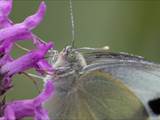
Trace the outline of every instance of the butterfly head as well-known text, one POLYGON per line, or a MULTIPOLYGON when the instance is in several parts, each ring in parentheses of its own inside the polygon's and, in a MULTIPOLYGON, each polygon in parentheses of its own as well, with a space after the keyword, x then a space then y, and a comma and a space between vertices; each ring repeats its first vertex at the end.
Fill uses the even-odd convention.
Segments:
POLYGON ((58 71, 62 71, 66 73, 66 72, 68 73, 70 71, 75 72, 79 72, 82 68, 86 66, 86 62, 82 54, 74 48, 71 47, 73 46, 66 46, 62 51, 58 53, 57 51, 54 51, 54 56, 53 54, 51 58, 50 59, 50 60, 54 68, 58 71))

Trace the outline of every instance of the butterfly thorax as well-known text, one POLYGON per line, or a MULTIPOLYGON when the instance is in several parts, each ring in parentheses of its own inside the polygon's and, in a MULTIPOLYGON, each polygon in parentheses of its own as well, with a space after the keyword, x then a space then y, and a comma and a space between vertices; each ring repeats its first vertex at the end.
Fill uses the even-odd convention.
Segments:
POLYGON ((85 60, 82 54, 75 49, 74 49, 70 46, 68 46, 65 48, 58 54, 57 59, 54 64, 54 68, 55 68, 59 75, 64 75, 68 74, 67 75, 71 73, 73 74, 74 73, 79 74, 82 69, 87 65, 85 60))
POLYGON ((68 46, 65 48, 56 56, 54 56, 58 58, 55 58, 55 63, 54 61, 53 66, 55 69, 55 74, 53 76, 49 76, 55 79, 56 94, 60 97, 61 97, 61 94, 66 94, 70 95, 76 93, 79 88, 80 83, 79 85, 80 80, 79 80, 82 74, 81 73, 81 72, 86 65, 85 59, 84 58, 82 54, 75 49, 74 49, 70 46, 68 46))

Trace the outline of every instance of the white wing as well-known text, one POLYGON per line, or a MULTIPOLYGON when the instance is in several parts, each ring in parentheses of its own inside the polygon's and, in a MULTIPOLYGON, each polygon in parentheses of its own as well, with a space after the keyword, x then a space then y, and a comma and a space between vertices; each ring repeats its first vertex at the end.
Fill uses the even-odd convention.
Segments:
POLYGON ((151 118, 157 120, 158 118, 157 116, 160 112, 160 102, 159 104, 158 104, 157 108, 159 113, 154 114, 153 115, 153 110, 149 107, 148 102, 152 100, 156 99, 160 98, 160 70, 160 65, 150 62, 146 61, 141 57, 139 57, 131 55, 119 53, 118 54, 114 53, 104 52, 94 52, 90 53, 84 54, 86 60, 89 65, 85 68, 84 68, 83 72, 95 70, 97 69, 104 70, 104 71, 109 73, 117 79, 119 79, 123 81, 142 101, 150 115, 153 117, 151 118))

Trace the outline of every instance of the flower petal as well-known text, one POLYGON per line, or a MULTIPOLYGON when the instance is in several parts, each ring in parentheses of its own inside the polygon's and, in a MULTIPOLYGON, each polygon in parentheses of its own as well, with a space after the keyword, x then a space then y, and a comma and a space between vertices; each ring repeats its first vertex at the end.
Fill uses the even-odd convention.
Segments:
POLYGON ((34 50, 19 58, 11 62, 7 63, 1 67, 0 72, 2 74, 6 74, 6 72, 8 76, 11 76, 15 74, 26 70, 30 68, 35 66, 35 65, 39 60, 43 59, 48 50, 52 47, 52 43, 47 43, 49 44, 44 44, 39 47, 39 49, 35 50, 34 50))
POLYGON ((46 73, 50 74, 53 73, 54 69, 49 63, 47 63, 49 62, 44 59, 43 59, 38 62, 37 63, 35 67, 38 72, 42 74, 42 75, 46 73))
POLYGON ((46 10, 46 6, 45 2, 41 2, 41 3, 37 12, 33 15, 26 18, 23 23, 24 24, 29 28, 27 29, 32 29, 36 27, 42 20, 44 16, 46 10))
POLYGON ((12 9, 12 0, 0 0, 0 28, 7 27, 11 25, 9 24, 13 23, 8 19, 8 15, 9 15, 12 9))
POLYGON ((44 89, 41 94, 34 99, 34 104, 35 106, 39 106, 43 101, 47 101, 51 95, 53 95, 54 88, 53 81, 51 80, 46 80, 45 83, 44 89))
POLYGON ((40 6, 38 10, 34 15, 30 16, 23 21, 22 23, 16 24, 6 28, 0 30, 0 42, 2 42, 4 40, 9 38, 13 40, 14 39, 21 38, 20 35, 24 35, 25 33, 29 33, 29 31, 36 27, 42 20, 46 10, 46 7, 45 2, 41 2, 40 6))
POLYGON ((21 100, 15 101, 11 103, 10 103, 6 106, 4 116, 0 119, 9 120, 14 120, 21 119, 25 117, 34 117, 35 119, 36 120, 49 120, 48 114, 47 112, 42 106, 46 101, 50 97, 53 95, 54 87, 52 81, 53 80, 47 80, 45 84, 44 89, 39 96, 38 96, 33 99, 25 100, 21 100))
POLYGON ((0 0, 0 16, 8 16, 10 13, 12 9, 12 0, 0 0))
POLYGON ((49 120, 48 112, 44 109, 43 108, 42 106, 37 106, 39 107, 36 107, 35 111, 35 115, 34 120, 49 120))
POLYGON ((21 34, 23 34, 29 32, 27 28, 27 27, 22 24, 17 24, 12 26, 11 26, 0 30, 0 43, 1 43, 5 40, 10 38, 11 39, 18 39, 16 37, 20 35, 21 34))

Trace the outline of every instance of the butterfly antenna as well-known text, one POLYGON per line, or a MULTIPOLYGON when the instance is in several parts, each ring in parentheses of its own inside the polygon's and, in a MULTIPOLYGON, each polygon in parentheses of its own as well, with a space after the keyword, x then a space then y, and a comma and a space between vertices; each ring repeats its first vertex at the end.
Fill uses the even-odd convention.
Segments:
POLYGON ((71 32, 72 35, 71 46, 74 47, 75 37, 75 27, 74 20, 73 11, 73 7, 72 0, 69 0, 69 4, 70 14, 71 26, 72 32, 71 30, 72 34, 71 32))

